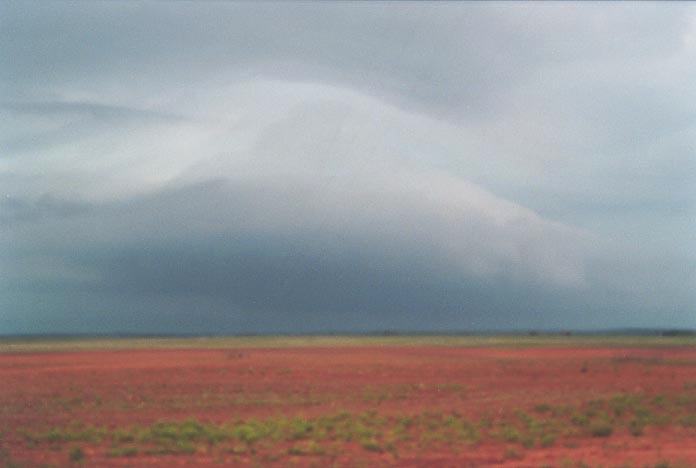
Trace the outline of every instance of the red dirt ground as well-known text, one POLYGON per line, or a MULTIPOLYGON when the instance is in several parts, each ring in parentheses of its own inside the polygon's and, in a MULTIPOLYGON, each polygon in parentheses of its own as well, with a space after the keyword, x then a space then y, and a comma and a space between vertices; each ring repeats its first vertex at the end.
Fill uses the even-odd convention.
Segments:
MULTIPOLYGON (((344 411, 357 412, 373 410, 382 415, 410 415, 429 411, 456 412, 472 420, 523 411, 532 412, 535 405, 576 405, 622 393, 671 398, 696 393, 696 349, 690 347, 672 348, 538 348, 526 349, 419 347, 375 347, 191 350, 144 350, 0 354, 0 466, 69 466, 68 443, 61 447, 31 446, 22 435, 22 430, 45 430, 77 422, 113 428, 188 418, 217 423, 282 415, 312 417, 344 411)), ((139 455, 133 458, 107 457, 105 446, 80 443, 85 455, 82 466, 234 466, 238 465, 361 466, 556 466, 560 467, 583 466, 653 466, 666 460, 672 466, 696 466, 696 429, 674 423, 649 428, 638 438, 622 428, 607 437, 561 438, 549 447, 524 447, 499 440, 483 440, 465 449, 403 450, 398 454, 369 452, 357 444, 345 444, 330 457, 286 455, 279 459, 265 459, 260 455, 211 454, 202 450, 192 455, 139 455)))

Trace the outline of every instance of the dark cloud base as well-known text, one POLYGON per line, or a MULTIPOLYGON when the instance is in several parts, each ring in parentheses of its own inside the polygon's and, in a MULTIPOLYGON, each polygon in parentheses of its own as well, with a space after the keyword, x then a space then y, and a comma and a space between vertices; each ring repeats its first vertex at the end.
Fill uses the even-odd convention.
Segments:
MULTIPOLYGON (((30 239, 28 234, 4 263, 17 269, 37 252, 69 271, 88 272, 84 277, 52 276, 43 279, 4 281, 2 306, 13 318, 0 324, 6 332, 157 333, 249 333, 366 332, 384 330, 415 331, 444 331, 585 328, 624 324, 631 320, 616 313, 636 304, 630 315, 645 315, 645 308, 626 297, 611 297, 612 291, 593 283, 581 289, 557 287, 522 279, 504 272, 481 276, 466 274, 448 264, 434 265, 427 248, 404 250, 397 256, 386 255, 378 242, 360 242, 354 232, 323 232, 255 231, 242 223, 239 213, 250 210, 240 192, 230 191, 228 183, 212 182, 164 191, 109 205, 81 205, 81 211, 65 210, 59 202, 41 205, 59 207, 49 216, 44 213, 40 219, 49 224, 48 235, 30 239), (207 211, 210 207, 226 204, 228 212, 238 214, 217 219, 221 210, 207 211), (236 200, 242 207, 230 207, 230 200, 236 200), (608 322, 607 313, 616 318, 608 322)), ((25 228, 34 225, 25 219, 25 228)), ((15 228, 23 226, 15 219, 15 228)))

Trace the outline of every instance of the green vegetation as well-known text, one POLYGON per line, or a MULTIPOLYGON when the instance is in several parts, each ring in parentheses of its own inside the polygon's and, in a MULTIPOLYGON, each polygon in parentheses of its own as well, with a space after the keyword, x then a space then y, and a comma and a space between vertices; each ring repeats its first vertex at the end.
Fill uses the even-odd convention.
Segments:
POLYGON ((507 460, 521 460, 523 457, 522 453, 517 449, 513 447, 507 447, 504 454, 504 458, 507 460))
POLYGON ((31 443, 46 442, 52 443, 71 442, 77 442, 98 443, 103 440, 107 432, 105 428, 98 428, 91 426, 83 426, 79 424, 73 424, 63 428, 54 428, 42 433, 37 433, 26 430, 20 431, 20 435, 24 435, 26 440, 31 443))
POLYGON ((333 415, 312 418, 290 417, 279 417, 264 419, 252 419, 221 424, 204 423, 194 420, 158 422, 149 426, 135 426, 110 430, 94 427, 80 427, 54 428, 41 432, 23 431, 25 438, 35 444, 55 444, 65 442, 109 442, 112 446, 106 454, 113 457, 132 456, 138 453, 163 454, 192 454, 202 445, 210 447, 220 446, 230 453, 242 454, 271 448, 278 443, 292 443, 287 453, 293 455, 321 455, 327 452, 326 443, 356 443, 365 450, 374 452, 393 451, 395 442, 415 441, 422 446, 476 443, 479 434, 473 422, 455 413, 451 414, 431 412, 410 416, 382 416, 373 411, 363 413, 353 414, 343 412, 333 415))
POLYGON ((70 451, 69 453, 69 457, 70 461, 74 462, 78 462, 82 461, 85 457, 83 450, 79 447, 73 447, 70 451))
POLYGON ((523 348, 530 347, 581 347, 585 346, 634 347, 687 346, 696 345, 696 335, 672 336, 622 336, 588 335, 567 336, 561 335, 506 335, 408 335, 386 336, 250 336, 228 337, 152 338, 0 338, 0 352, 32 352, 43 351, 137 349, 177 348, 182 349, 234 349, 252 347, 278 348, 312 346, 330 347, 353 346, 439 346, 523 348))
POLYGON ((643 435, 646 424, 645 420, 641 418, 635 418, 630 421, 629 426, 629 431, 632 435, 637 437, 643 435))
POLYGON ((313 440, 301 442, 294 445, 288 449, 288 454, 293 455, 302 455, 306 456, 319 455, 324 455, 326 452, 325 448, 317 442, 313 440))
MULTIPOLYGON (((127 457, 139 454, 189 454, 214 451, 239 455, 257 453, 299 456, 319 456, 340 452, 342 444, 356 444, 367 452, 388 452, 395 455, 402 450, 460 450, 483 441, 499 441, 507 446, 505 458, 515 458, 525 448, 555 446, 560 438, 567 444, 579 437, 609 437, 617 433, 629 433, 636 437, 642 436, 648 428, 671 424, 691 427, 696 424, 696 397, 692 394, 652 397, 641 394, 617 394, 606 398, 591 400, 576 406, 539 403, 532 407, 533 412, 516 411, 472 418, 453 412, 428 411, 416 414, 381 414, 373 410, 360 413, 343 412, 315 417, 285 416, 214 423, 191 419, 180 421, 161 421, 150 425, 113 428, 73 425, 51 428, 41 431, 20 431, 29 445, 48 444, 54 447, 64 443, 108 444, 107 457, 127 457)), ((70 453, 70 460, 79 461, 85 456, 81 449, 73 448, 70 453)))
POLYGON ((534 406, 534 411, 538 413, 546 413, 551 411, 552 409, 551 405, 544 403, 540 404, 538 404, 534 406))
POLYGON ((589 430, 591 435, 595 437, 607 437, 611 435, 613 431, 613 427, 611 422, 607 419, 604 419, 593 422, 590 426, 589 430))

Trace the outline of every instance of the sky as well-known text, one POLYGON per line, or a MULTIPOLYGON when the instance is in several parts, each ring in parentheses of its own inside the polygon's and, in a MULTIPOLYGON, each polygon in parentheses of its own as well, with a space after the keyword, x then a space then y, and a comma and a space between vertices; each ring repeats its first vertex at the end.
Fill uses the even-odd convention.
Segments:
POLYGON ((0 334, 47 333, 255 333, 588 329, 623 327, 696 328, 696 5, 688 3, 448 2, 22 2, 2 1, 0 11, 0 334))

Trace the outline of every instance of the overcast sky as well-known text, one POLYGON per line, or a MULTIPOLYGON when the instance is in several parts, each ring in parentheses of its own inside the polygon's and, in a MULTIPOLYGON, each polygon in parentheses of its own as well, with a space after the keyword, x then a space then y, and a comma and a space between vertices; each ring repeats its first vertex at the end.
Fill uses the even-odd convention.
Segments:
POLYGON ((0 11, 0 334, 52 332, 230 333, 395 330, 451 330, 640 327, 696 327, 696 5, 685 3, 359 3, 1 2, 0 11))

